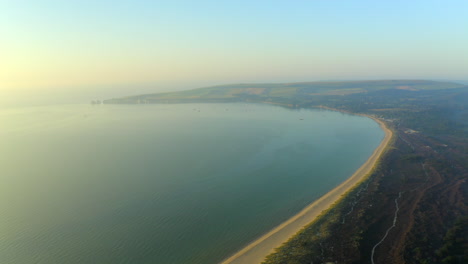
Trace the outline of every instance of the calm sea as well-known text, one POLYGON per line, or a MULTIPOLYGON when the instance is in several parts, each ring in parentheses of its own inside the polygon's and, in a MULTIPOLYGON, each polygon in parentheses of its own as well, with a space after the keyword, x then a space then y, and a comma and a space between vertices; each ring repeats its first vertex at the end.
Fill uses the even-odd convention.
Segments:
POLYGON ((270 105, 240 104, 184 104, 180 105, 75 105, 9 109, 0 110, 0 263, 5 264, 151 263, 172 264, 186 263, 203 264, 216 263, 288 218, 347 178, 368 158, 383 139, 384 134, 376 123, 368 118, 323 110, 292 110, 270 105))

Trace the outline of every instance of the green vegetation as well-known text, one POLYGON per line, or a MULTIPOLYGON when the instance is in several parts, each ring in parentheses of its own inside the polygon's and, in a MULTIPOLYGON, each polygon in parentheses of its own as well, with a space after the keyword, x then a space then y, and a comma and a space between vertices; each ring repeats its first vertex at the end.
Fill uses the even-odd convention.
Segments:
POLYGON ((468 263, 468 217, 459 217, 455 223, 453 227, 448 230, 444 238, 444 244, 437 252, 438 257, 440 258, 442 263, 451 264, 468 263))

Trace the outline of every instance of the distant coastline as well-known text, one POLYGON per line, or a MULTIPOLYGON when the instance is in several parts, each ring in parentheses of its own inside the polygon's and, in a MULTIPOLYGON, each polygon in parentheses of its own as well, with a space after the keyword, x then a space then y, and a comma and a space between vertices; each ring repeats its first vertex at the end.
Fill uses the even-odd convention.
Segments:
MULTIPOLYGON (((339 200, 347 193, 370 175, 391 141, 393 134, 392 130, 388 128, 384 122, 372 116, 361 114, 356 114, 370 118, 379 124, 385 135, 379 146, 375 149, 373 153, 368 159, 352 176, 323 196, 309 205, 297 214, 281 224, 269 232, 252 242, 238 252, 221 262, 221 264, 231 264, 260 263, 277 248, 290 239, 298 232, 315 220, 323 211, 328 209, 339 200)), ((330 110, 344 112, 337 109, 326 107, 318 107, 330 110)))

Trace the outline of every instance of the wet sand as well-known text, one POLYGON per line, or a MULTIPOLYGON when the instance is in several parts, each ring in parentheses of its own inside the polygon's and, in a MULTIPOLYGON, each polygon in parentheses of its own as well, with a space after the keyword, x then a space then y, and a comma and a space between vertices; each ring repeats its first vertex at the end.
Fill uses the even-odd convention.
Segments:
POLYGON ((257 264, 262 262, 266 256, 274 252, 274 250, 290 239, 294 235, 304 227, 312 222, 322 211, 327 209, 340 199, 343 195, 368 176, 387 147, 392 137, 392 131, 386 127, 384 123, 378 119, 364 115, 365 116, 371 118, 379 124, 385 133, 385 136, 380 145, 375 149, 373 153, 365 163, 349 178, 344 182, 305 208, 300 212, 288 220, 284 222, 272 230, 251 243, 230 257, 221 262, 223 264, 257 264))

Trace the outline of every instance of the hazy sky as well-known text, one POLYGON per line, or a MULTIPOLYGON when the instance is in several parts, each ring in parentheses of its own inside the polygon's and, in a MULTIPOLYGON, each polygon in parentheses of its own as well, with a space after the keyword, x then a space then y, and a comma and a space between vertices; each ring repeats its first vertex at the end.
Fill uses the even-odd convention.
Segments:
POLYGON ((468 1, 396 0, 387 1, 367 0, 242 1, 205 1, 79 0, 29 0, 0 0, 0 92, 36 91, 50 89, 73 92, 80 90, 119 87, 137 87, 134 92, 170 89, 192 88, 203 85, 239 82, 267 82, 342 79, 413 78, 442 79, 468 79, 468 1))

